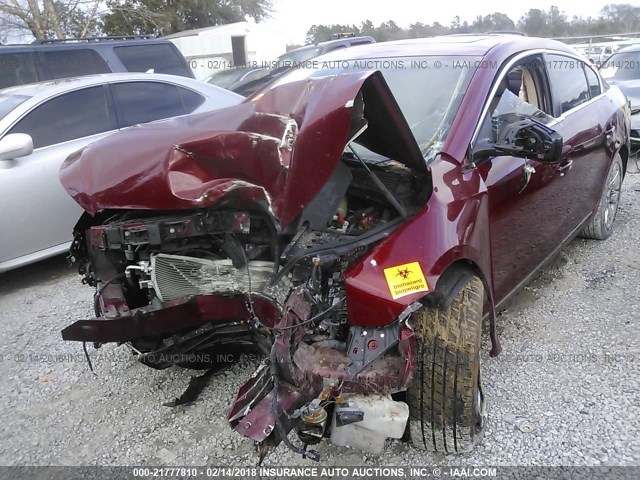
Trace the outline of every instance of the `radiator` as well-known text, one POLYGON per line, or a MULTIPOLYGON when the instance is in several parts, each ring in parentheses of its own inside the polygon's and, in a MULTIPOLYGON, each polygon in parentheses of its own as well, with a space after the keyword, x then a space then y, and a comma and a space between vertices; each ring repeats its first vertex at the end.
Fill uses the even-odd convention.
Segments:
POLYGON ((257 261, 249 261, 250 283, 246 265, 243 269, 235 269, 230 259, 218 260, 213 260, 165 254, 156 254, 151 257, 151 281, 157 295, 162 301, 166 301, 187 296, 219 294, 242 294, 250 291, 259 292, 266 289, 272 274, 273 262, 257 261))

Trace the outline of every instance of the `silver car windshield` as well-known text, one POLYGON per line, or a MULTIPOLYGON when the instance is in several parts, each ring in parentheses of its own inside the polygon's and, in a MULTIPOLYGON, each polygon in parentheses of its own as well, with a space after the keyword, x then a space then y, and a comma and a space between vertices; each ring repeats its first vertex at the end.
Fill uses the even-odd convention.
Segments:
POLYGON ((313 76, 320 76, 343 73, 349 70, 380 70, 405 117, 424 156, 428 160, 433 157, 446 138, 471 80, 477 68, 481 67, 481 57, 463 56, 428 56, 424 57, 401 57, 318 62, 320 66, 336 64, 336 68, 319 69, 313 76))
POLYGON ((18 106, 30 98, 30 96, 20 95, 12 95, 0 94, 0 119, 3 118, 7 115, 18 106))

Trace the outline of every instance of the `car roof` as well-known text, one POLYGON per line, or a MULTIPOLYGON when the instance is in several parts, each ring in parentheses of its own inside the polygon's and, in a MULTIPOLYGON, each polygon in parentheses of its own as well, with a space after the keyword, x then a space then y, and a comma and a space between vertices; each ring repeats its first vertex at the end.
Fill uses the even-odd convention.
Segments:
POLYGON ((442 55, 455 55, 484 56, 494 49, 501 49, 507 55, 532 49, 549 49, 563 51, 575 55, 575 50, 561 42, 544 38, 530 37, 514 34, 455 34, 435 37, 401 40, 360 45, 328 54, 325 58, 339 59, 378 58, 400 56, 442 55))
POLYGON ((632 45, 621 48, 615 52, 614 51, 614 55, 618 53, 625 53, 630 52, 634 53, 636 52, 640 52, 640 44, 636 44, 638 45, 632 45))
POLYGON ((103 38, 84 41, 72 41, 74 42, 56 41, 49 42, 36 41, 29 44, 12 44, 0 46, 0 54, 5 53, 40 50, 42 51, 53 50, 98 49, 107 49, 115 47, 128 46, 135 46, 153 44, 170 44, 171 42, 165 39, 147 38, 113 39, 103 38))
POLYGON ((0 90, 0 94, 9 95, 24 95, 37 98, 53 96, 54 95, 79 88, 120 81, 162 81, 179 84, 197 89, 204 83, 190 78, 172 75, 140 72, 123 72, 121 73, 108 73, 58 79, 23 85, 15 86, 0 90))
POLYGON ((329 47, 333 45, 337 45, 345 43, 349 43, 355 41, 355 42, 366 40, 372 43, 376 43, 374 38, 370 36, 354 36, 352 37, 346 37, 327 41, 318 43, 311 46, 316 46, 329 47))
POLYGON ((366 40, 375 43, 375 39, 370 36, 357 36, 353 37, 348 37, 321 42, 300 47, 285 53, 282 56, 296 52, 304 51, 309 50, 316 49, 319 47, 325 48, 326 47, 330 47, 334 45, 341 45, 346 43, 359 42, 366 40))

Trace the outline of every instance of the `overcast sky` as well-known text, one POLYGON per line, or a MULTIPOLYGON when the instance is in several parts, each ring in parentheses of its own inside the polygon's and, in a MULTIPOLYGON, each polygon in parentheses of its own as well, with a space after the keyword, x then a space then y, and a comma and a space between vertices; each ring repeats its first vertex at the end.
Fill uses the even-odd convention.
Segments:
POLYGON ((603 6, 614 1, 574 0, 537 1, 525 2, 518 0, 490 0, 486 2, 479 0, 432 1, 426 0, 274 0, 274 11, 271 18, 264 23, 289 34, 289 43, 304 44, 307 32, 313 24, 359 24, 363 21, 369 19, 377 26, 384 21, 393 20, 401 27, 407 27, 413 23, 419 22, 430 24, 436 21, 448 26, 456 15, 470 23, 479 15, 486 15, 496 12, 504 13, 517 23, 518 19, 531 8, 547 9, 552 5, 558 6, 570 18, 574 15, 585 17, 598 15, 603 6))

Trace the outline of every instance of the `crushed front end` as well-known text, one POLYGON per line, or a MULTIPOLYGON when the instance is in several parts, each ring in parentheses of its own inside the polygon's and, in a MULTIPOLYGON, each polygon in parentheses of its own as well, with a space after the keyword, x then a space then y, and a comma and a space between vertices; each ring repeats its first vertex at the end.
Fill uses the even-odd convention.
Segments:
MULTIPOLYGON (((316 459, 318 454, 306 448, 330 434, 334 443, 381 451, 386 437, 401 437, 408 417, 408 407, 390 396, 405 391, 414 377, 416 339, 408 321, 416 305, 398 301, 387 291, 384 308, 374 319, 355 315, 357 303, 372 301, 355 285, 349 285, 350 274, 357 272, 366 253, 388 239, 425 205, 431 191, 429 176, 416 144, 409 143, 403 119, 379 74, 360 74, 331 81, 324 79, 289 85, 236 107, 193 120, 188 118, 119 134, 68 159, 61 172, 64 186, 88 212, 77 225, 71 256, 87 284, 96 288, 94 319, 79 320, 62 331, 63 339, 101 344, 108 342, 127 343, 143 364, 160 369, 175 365, 199 368, 214 368, 203 359, 217 359, 220 353, 255 352, 265 357, 257 371, 239 390, 227 417, 234 430, 264 447, 284 442, 301 455, 316 459), (108 180, 100 176, 98 160, 117 149, 120 156, 113 172, 108 180), (389 131, 382 121, 394 117, 405 130, 389 131), (294 446, 286 436, 295 427, 304 446, 294 446)), ((408 293, 421 293, 427 289, 410 285, 408 293)), ((392 273, 402 278, 402 268, 392 273)))

